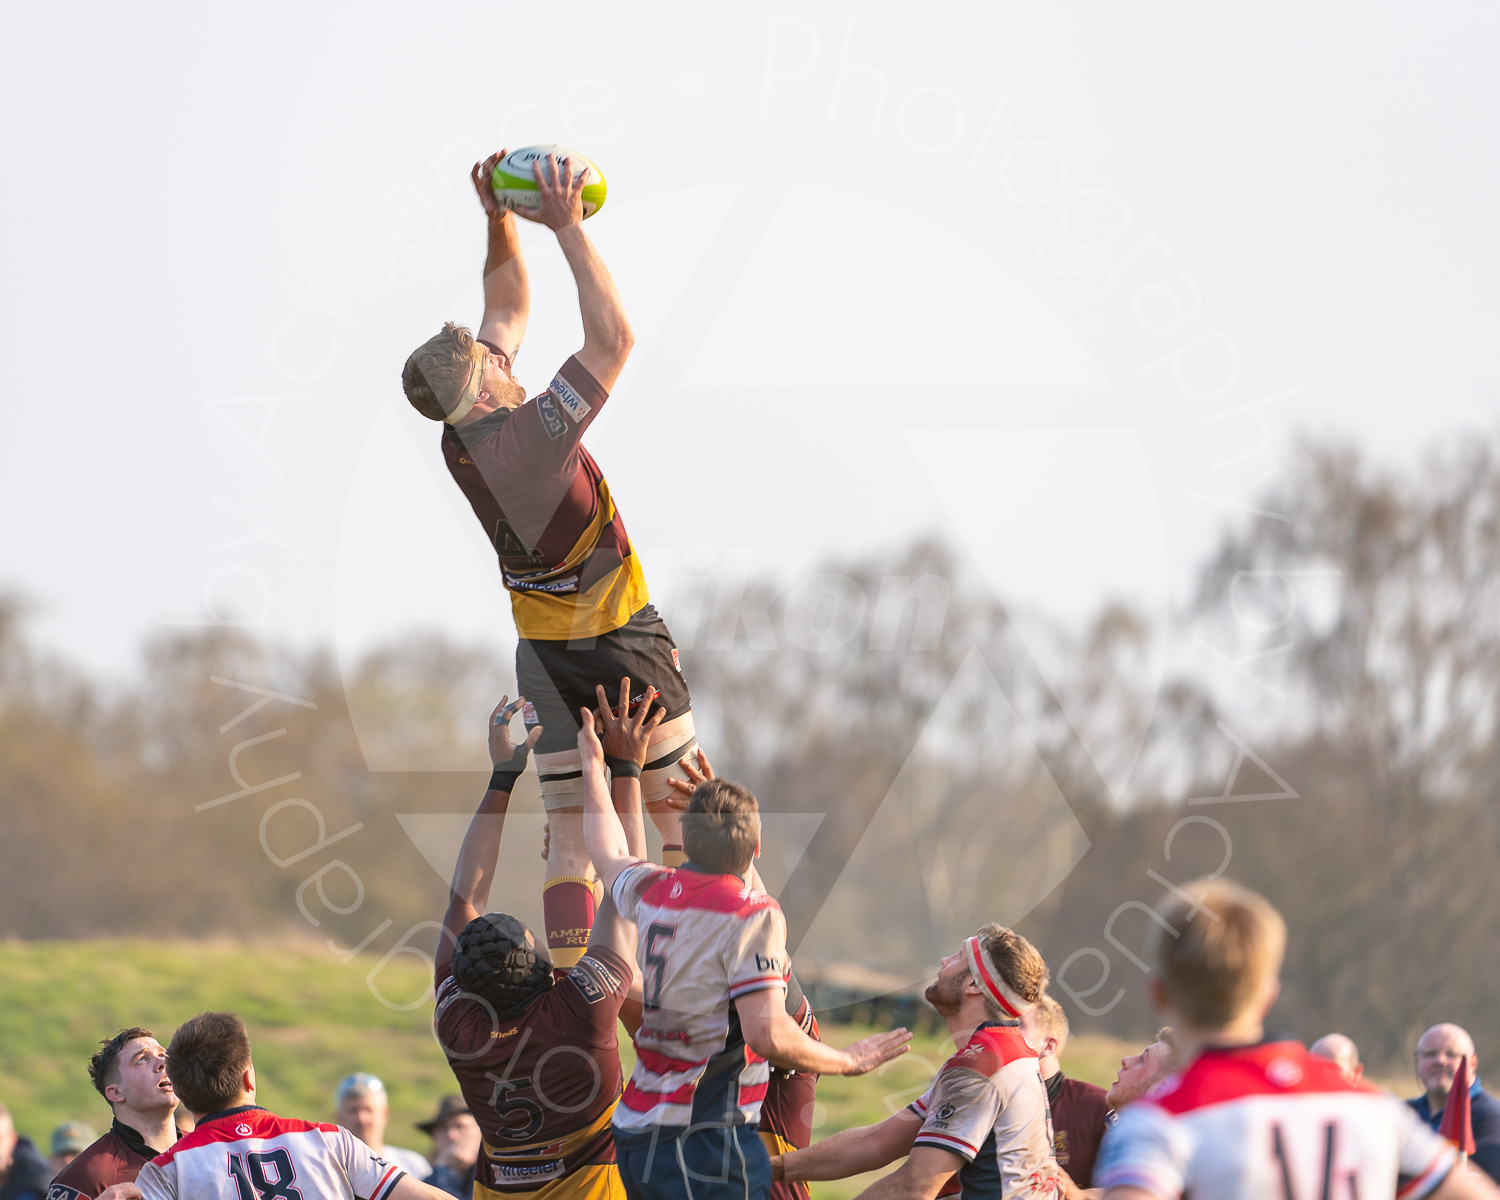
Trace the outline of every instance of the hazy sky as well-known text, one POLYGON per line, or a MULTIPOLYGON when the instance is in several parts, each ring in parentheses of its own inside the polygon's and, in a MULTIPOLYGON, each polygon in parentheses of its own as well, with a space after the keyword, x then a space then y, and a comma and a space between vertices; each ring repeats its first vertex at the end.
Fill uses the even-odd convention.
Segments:
MULTIPOLYGON (((129 670, 143 634, 232 615, 277 638, 335 640, 344 655, 417 622, 505 644, 509 612, 479 530, 441 466, 437 429, 410 411, 398 387, 403 358, 446 317, 476 322, 483 234, 466 167, 490 148, 556 141, 590 153, 608 176, 609 202, 588 227, 625 294, 639 335, 633 362, 590 437, 659 596, 686 572, 796 575, 830 554, 874 553, 935 529, 961 543, 1005 594, 1071 617, 1118 593, 1166 614, 1228 509, 1215 501, 1274 475, 1292 431, 1334 431, 1398 459, 1445 431, 1493 423, 1500 367, 1500 156, 1496 152, 1500 14, 1482 4, 849 4, 293 5, 272 0, 255 6, 35 5, 13 20, 5 51, 7 416, 0 446, 0 580, 40 602, 39 635, 95 669, 129 670)), ((519 377, 537 390, 582 339, 570 280, 549 233, 528 229, 535 306, 519 377)))

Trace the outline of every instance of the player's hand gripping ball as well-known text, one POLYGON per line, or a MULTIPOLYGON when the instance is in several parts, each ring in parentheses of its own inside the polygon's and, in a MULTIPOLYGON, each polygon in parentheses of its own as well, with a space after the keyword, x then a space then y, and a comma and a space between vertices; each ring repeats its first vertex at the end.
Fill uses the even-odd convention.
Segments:
POLYGON ((563 158, 572 159, 575 174, 588 167, 589 177, 582 190, 582 215, 585 220, 603 207, 606 196, 606 182, 597 165, 580 154, 557 145, 539 145, 512 150, 497 163, 493 171, 491 182, 494 195, 503 206, 512 210, 532 210, 540 206, 540 200, 533 168, 535 164, 544 162, 547 155, 552 154, 560 163, 563 158))

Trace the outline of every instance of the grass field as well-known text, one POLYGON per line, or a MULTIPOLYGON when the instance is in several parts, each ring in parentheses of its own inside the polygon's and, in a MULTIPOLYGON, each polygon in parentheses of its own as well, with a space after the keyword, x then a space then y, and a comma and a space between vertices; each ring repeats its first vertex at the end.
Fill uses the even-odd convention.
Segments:
MULTIPOLYGON (((239 1011, 250 1026, 262 1104, 280 1113, 312 1119, 332 1119, 332 1090, 343 1075, 359 1069, 381 1075, 390 1093, 393 1114, 387 1141, 426 1152, 431 1145, 411 1124, 432 1114, 441 1095, 457 1089, 430 1031, 430 1004, 425 1000, 405 1012, 380 1004, 365 981, 378 960, 364 957, 345 965, 320 945, 117 942, 0 942, 0 1100, 12 1110, 18 1130, 43 1145, 52 1127, 65 1120, 83 1119, 102 1131, 109 1123, 108 1107, 89 1085, 85 1063, 100 1039, 125 1026, 146 1025, 165 1043, 180 1020, 208 1008, 239 1011)), ((920 1095, 953 1045, 922 1036, 907 1055, 864 1077, 820 1081, 814 1136, 881 1119, 920 1095)), ((1122 1057, 1140 1046, 1100 1036, 1079 1036, 1069 1047, 1062 1064, 1068 1075, 1108 1086, 1122 1057)), ((428 974, 416 956, 402 955, 389 962, 377 978, 380 991, 394 1003, 411 1003, 424 995, 428 974)), ((869 1180, 858 1179, 814 1186, 816 1200, 847 1200, 869 1180)), ((842 1046, 870 1030, 825 1026, 824 1040, 842 1046)), ((621 1048, 628 1072, 632 1056, 627 1042, 621 1048)), ((1403 1079, 1387 1085, 1413 1091, 1403 1079)))

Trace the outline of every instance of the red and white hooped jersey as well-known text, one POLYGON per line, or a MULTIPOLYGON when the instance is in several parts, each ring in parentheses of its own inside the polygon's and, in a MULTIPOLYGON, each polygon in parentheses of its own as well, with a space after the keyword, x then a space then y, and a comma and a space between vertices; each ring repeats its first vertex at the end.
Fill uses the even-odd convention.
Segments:
POLYGON ((1386 1093, 1363 1083, 1348 1084, 1334 1064, 1310 1055, 1299 1042, 1286 1041, 1204 1051, 1182 1074, 1166 1079, 1146 1097, 1124 1108, 1104 1140, 1094 1174, 1094 1187, 1132 1186, 1167 1200, 1191 1195, 1194 1200, 1417 1200, 1435 1190, 1456 1162, 1456 1150, 1424 1125, 1408 1106, 1386 1093))
POLYGON ((634 1039, 638 1059, 615 1112, 613 1126, 621 1132, 712 1124, 757 1124, 769 1079, 769 1064, 750 1051, 743 1038, 733 1000, 758 990, 785 987, 789 971, 784 918, 774 898, 752 890, 739 876, 703 872, 689 866, 673 869, 640 862, 619 874, 613 894, 620 914, 637 925, 637 955, 643 978, 643 1017, 634 1039))
POLYGON ((143 1167, 136 1181, 146 1200, 361 1200, 386 1200, 405 1172, 377 1156, 348 1130, 336 1125, 285 1119, 252 1105, 213 1114, 171 1148, 143 1167))
POLYGON ((946 1150, 966 1160, 955 1177, 962 1200, 1009 1200, 1013 1198, 1055 1194, 1056 1167, 1052 1157, 1053 1140, 1048 1100, 1036 1050, 1027 1044, 1016 1021, 981 1023, 965 1046, 945 1062, 928 1091, 908 1107, 923 1121, 914 1144, 946 1150))

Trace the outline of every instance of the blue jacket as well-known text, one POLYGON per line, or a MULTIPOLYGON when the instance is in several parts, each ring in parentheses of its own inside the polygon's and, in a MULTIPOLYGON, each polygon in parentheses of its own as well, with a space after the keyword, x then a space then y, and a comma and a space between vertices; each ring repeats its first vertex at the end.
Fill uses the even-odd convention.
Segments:
MULTIPOLYGON (((1476 1149, 1471 1161, 1485 1171, 1493 1180, 1500 1184, 1500 1101, 1483 1090, 1480 1078, 1476 1075, 1470 1088, 1471 1119, 1476 1149)), ((1425 1094, 1407 1102, 1434 1131, 1439 1130, 1443 1111, 1432 1112, 1425 1094)))
POLYGON ((10 1169, 0 1187, 0 1200, 42 1200, 53 1175, 49 1165, 29 1139, 22 1137, 17 1140, 10 1169))

